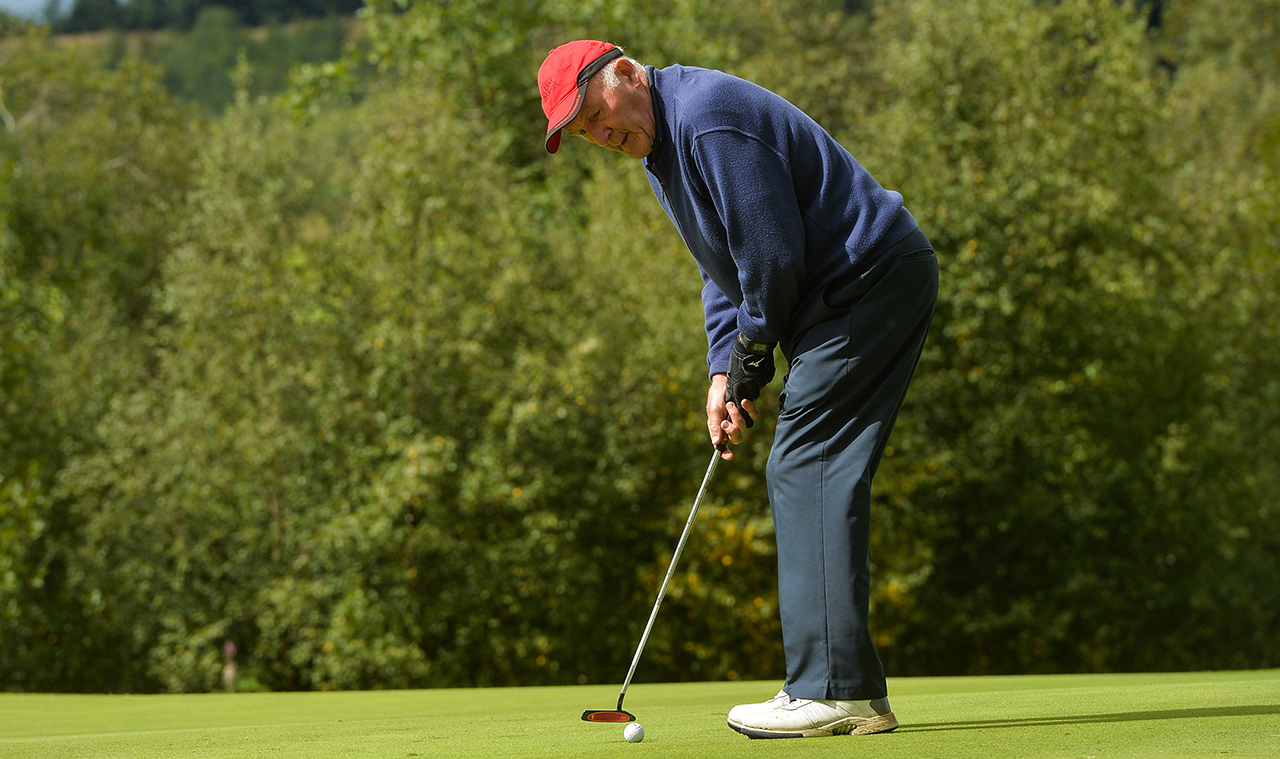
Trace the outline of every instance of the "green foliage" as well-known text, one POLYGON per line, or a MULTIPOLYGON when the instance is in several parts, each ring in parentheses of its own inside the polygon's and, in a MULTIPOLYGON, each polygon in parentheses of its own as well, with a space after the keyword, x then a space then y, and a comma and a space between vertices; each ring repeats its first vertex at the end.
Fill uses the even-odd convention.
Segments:
MULTIPOLYGON (((433 95, 407 91, 379 98, 360 139, 362 157, 345 209, 311 207, 315 147, 288 122, 258 126, 248 110, 238 110, 211 136, 179 250, 169 264, 160 371, 151 385, 118 405, 102 427, 103 452, 77 461, 63 477, 68 499, 95 506, 84 514, 81 593, 103 599, 98 611, 139 641, 153 682, 167 690, 206 689, 215 670, 192 656, 231 633, 255 656, 255 675, 273 688, 339 688, 459 683, 576 682, 620 666, 634 617, 601 629, 620 595, 644 604, 650 563, 672 528, 665 512, 646 514, 655 502, 679 507, 697 477, 684 454, 700 440, 701 419, 691 412, 673 428, 664 408, 703 383, 696 319, 686 323, 684 340, 635 345, 635 335, 670 335, 671 295, 651 292, 646 283, 695 273, 651 206, 644 206, 643 227, 667 239, 648 273, 623 262, 642 259, 636 235, 601 229, 602 238, 626 243, 608 268, 557 230, 544 231, 526 207, 505 203, 515 191, 481 150, 457 151, 457 144, 480 144, 474 127, 445 116, 433 95), (585 654, 577 642, 599 635, 613 642, 585 654), (620 311, 618 296, 637 306, 659 296, 661 307, 620 311), (637 370, 662 366, 662 384, 637 370)), ((696 277, 682 292, 688 316, 697 313, 696 277)))
POLYGON ((899 19, 882 19, 884 33, 898 37, 885 56, 899 97, 879 117, 874 159, 902 189, 943 255, 943 292, 934 331, 895 448, 909 456, 888 470, 893 525, 885 549, 895 561, 879 612, 897 623, 883 632, 896 670, 915 673, 1233 667, 1274 656, 1258 631, 1274 625, 1272 593, 1250 598, 1222 591, 1225 576, 1257 588, 1266 560, 1240 557, 1242 535, 1270 535, 1247 550, 1264 552, 1276 533, 1264 520, 1273 493, 1240 483, 1242 471, 1222 463, 1252 459, 1235 397, 1257 392, 1256 379, 1223 375, 1223 354, 1241 344, 1235 305, 1217 299, 1216 277, 1232 278, 1168 189, 1172 172, 1159 139, 1169 124, 1142 53, 1141 28, 1112 3, 1079 1, 1050 6, 911 3, 899 19), (1243 614, 1254 624, 1206 634, 1211 619, 1243 614))
MULTIPOLYGON (((357 0, 73 0, 64 18, 50 18, 59 33, 91 32, 109 29, 152 30, 166 28, 184 31, 191 29, 206 12, 217 8, 233 15, 242 24, 258 26, 304 18, 328 17, 353 14, 362 4, 357 0)), ((51 5, 54 11, 58 10, 56 5, 51 5)))
POLYGON ((58 21, 58 31, 65 33, 75 33, 113 28, 120 24, 121 10, 116 0, 75 0, 70 9, 68 16, 58 21))
MULTIPOLYGON (((1178 5, 1154 37, 1130 11, 1103 0, 878 4, 874 18, 836 3, 633 3, 373 2, 362 12, 369 48, 339 52, 334 26, 248 36, 226 12, 206 12, 194 35, 146 53, 165 58, 169 86, 221 116, 205 124, 167 95, 160 72, 125 57, 110 71, 34 36, 6 42, 0 87, 0 668, 6 689, 203 691, 217 688, 223 641, 237 642, 242 676, 272 690, 615 682, 625 670, 706 464, 704 340, 696 269, 634 163, 576 144, 548 159, 533 76, 546 49, 575 36, 611 39, 644 62, 717 66, 772 87, 817 116, 883 183, 900 190, 938 248, 943 267, 941 300, 927 350, 877 483, 873 632, 892 675, 1273 666, 1276 662, 1280 371, 1275 362, 1280 128, 1267 1, 1178 5), (272 104, 286 61, 300 61, 289 93, 272 104)), ((774 678, 782 675, 772 528, 762 489, 777 387, 762 398, 767 420, 720 471, 646 650, 640 680, 774 678)))
POLYGON ((185 184, 191 146, 186 116, 168 100, 154 70, 131 65, 114 72, 99 71, 74 52, 48 48, 38 37, 15 42, 7 50, 2 76, 5 131, 0 136, 0 341, 0 502, 6 571, 0 599, 0 665, 5 687, 128 689, 136 682, 116 658, 89 666, 114 646, 113 631, 102 628, 68 581, 76 571, 68 559, 78 539, 70 504, 52 495, 54 481, 68 460, 98 445, 94 427, 114 398, 146 372, 146 336, 155 284, 185 184))
POLYGON ((236 85, 233 73, 240 58, 248 62, 251 74, 245 90, 253 100, 262 101, 283 91, 289 83, 290 72, 298 66, 317 65, 343 56, 350 24, 336 17, 319 20, 299 21, 287 27, 274 23, 255 29, 244 26, 232 10, 214 5, 202 10, 189 32, 144 40, 140 57, 163 68, 165 85, 172 94, 198 104, 209 114, 219 114, 234 101, 236 85))
POLYGON ((0 39, 30 35, 38 32, 39 28, 35 22, 0 10, 0 39))

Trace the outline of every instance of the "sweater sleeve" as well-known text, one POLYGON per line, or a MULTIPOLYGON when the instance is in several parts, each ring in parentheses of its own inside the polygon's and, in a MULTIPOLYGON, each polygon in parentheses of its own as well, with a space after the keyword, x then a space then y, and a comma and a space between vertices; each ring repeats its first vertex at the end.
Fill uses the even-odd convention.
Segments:
POLYGON ((693 155, 727 235, 727 242, 737 271, 743 301, 736 311, 736 328, 753 341, 776 343, 783 337, 790 314, 796 306, 804 276, 805 230, 789 166, 784 156, 759 139, 735 129, 723 128, 699 134, 693 155))
POLYGON ((736 338, 738 310, 706 274, 702 272, 704 284, 702 292, 708 348, 707 360, 709 367, 709 375, 727 374, 732 341, 736 338))

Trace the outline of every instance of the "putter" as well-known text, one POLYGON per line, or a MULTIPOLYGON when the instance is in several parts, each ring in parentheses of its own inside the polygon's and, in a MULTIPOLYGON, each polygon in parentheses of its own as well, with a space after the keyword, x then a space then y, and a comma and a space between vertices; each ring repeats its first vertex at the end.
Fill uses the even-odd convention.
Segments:
POLYGON ((634 674, 666 592, 669 583, 695 520, 696 515, 709 483, 721 459, 720 454, 726 450, 726 446, 723 442, 717 445, 693 505, 663 581, 658 592, 656 600, 621 689, 616 709, 608 710, 583 710, 581 720, 592 722, 620 723, 636 721, 636 716, 622 709, 627 688, 634 674))

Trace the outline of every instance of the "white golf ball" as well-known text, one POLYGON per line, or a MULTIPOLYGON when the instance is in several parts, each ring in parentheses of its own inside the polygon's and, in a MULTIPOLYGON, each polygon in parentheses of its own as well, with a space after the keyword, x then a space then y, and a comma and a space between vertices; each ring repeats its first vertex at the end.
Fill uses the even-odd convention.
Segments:
POLYGON ((627 742, 636 743, 643 741, 645 733, 643 726, 638 723, 630 723, 624 730, 624 737, 627 742))

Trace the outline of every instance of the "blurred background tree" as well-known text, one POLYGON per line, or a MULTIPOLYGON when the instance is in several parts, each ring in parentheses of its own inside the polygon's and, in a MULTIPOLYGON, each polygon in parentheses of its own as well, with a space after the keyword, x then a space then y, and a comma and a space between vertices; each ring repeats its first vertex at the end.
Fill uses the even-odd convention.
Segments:
POLYGON ((883 634, 895 643, 891 668, 905 673, 1141 669, 1244 666, 1270 648, 1275 621, 1268 592, 1257 604, 1222 589, 1231 585, 1258 586, 1269 571, 1265 495, 1241 482, 1241 471, 1221 463, 1250 460, 1254 442, 1236 397, 1257 392, 1259 376, 1231 378, 1222 373, 1223 358, 1249 337, 1255 319, 1239 320, 1239 300, 1218 297, 1218 287, 1248 273, 1225 262, 1172 188, 1179 165, 1169 149, 1168 85, 1154 72, 1144 46, 1144 23, 1114 5, 1080 0, 1046 7, 989 3, 908 4, 900 18, 881 18, 886 60, 898 96, 873 118, 871 159, 880 161, 907 198, 928 199, 915 209, 942 251, 950 251, 934 333, 895 450, 913 454, 889 469, 891 517, 924 551, 903 543, 887 553, 914 557, 884 589, 883 602, 913 613, 885 614, 902 625, 883 634), (1205 636, 1209 617, 1247 613, 1251 624, 1205 636))
POLYGON ((141 40, 139 56, 164 69, 164 84, 173 95, 198 104, 210 115, 220 115, 233 101, 236 84, 230 74, 242 58, 248 65, 249 78, 245 83, 246 92, 255 100, 265 101, 288 88, 291 69, 304 64, 320 64, 342 57, 348 44, 357 49, 350 22, 336 17, 297 20, 287 26, 273 19, 261 27, 246 27, 232 9, 213 4, 200 10, 189 32, 141 40))
MULTIPOLYGON (((113 6, 119 28, 167 28, 148 39, 67 37, 12 23, 0 44, 0 681, 19 690, 200 691, 217 688, 223 641, 234 639, 246 688, 313 689, 616 682, 625 669, 710 453, 704 436, 705 350, 696 268, 633 163, 574 144, 548 158, 533 76, 548 48, 573 37, 609 38, 646 63, 715 66, 775 89, 818 118, 885 184, 901 191, 939 249, 942 295, 926 354, 878 480, 873 631, 891 675, 1275 667, 1280 649, 1276 593, 1280 374, 1275 363, 1280 154, 1274 1, 1159 3, 806 2, 528 3, 368 1, 358 20, 285 21, 352 10, 338 4, 227 6, 135 0, 113 6)), ((781 677, 772 525, 761 491, 772 426, 765 422, 715 484, 637 676, 641 681, 781 677)))
POLYGON ((71 689, 127 689, 137 684, 125 661, 102 656, 118 644, 117 631, 101 627, 69 582, 79 570, 72 555, 80 541, 76 504, 52 496, 60 471, 79 456, 102 449, 95 427, 117 398, 147 374, 156 295, 163 261, 186 192, 199 124, 163 90, 156 70, 130 63, 113 72, 97 68, 72 50, 52 49, 36 37, 6 41, 3 77, 4 132, 0 136, 0 280, 4 348, 0 362, 0 514, 6 550, 0 565, 11 567, 0 609, 0 666, 8 686, 71 689))
POLYGON ((250 26, 260 26, 271 23, 282 23, 304 18, 320 18, 354 14, 362 5, 360 0, 74 0, 60 9, 50 21, 55 32, 63 33, 93 32, 112 29, 129 30, 169 29, 186 32, 196 25, 203 14, 215 8, 233 16, 241 23, 250 26))

